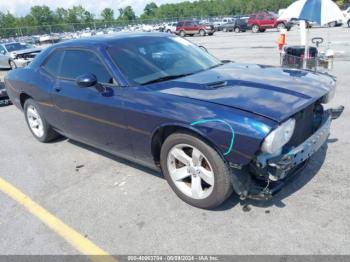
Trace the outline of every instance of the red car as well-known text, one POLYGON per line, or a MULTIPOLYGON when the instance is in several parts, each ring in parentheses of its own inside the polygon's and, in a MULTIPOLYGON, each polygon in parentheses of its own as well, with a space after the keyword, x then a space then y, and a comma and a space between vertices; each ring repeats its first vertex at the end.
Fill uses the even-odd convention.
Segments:
POLYGON ((283 29, 287 29, 289 32, 290 28, 291 30, 292 24, 287 22, 287 21, 282 20, 278 20, 278 18, 274 13, 264 12, 260 12, 262 13, 258 13, 251 15, 248 21, 248 27, 251 28, 254 33, 261 32, 265 32, 267 28, 268 29, 276 28, 280 30, 283 29))
POLYGON ((193 35, 198 34, 202 36, 209 35, 213 35, 215 31, 215 30, 213 25, 199 24, 198 22, 194 21, 179 21, 176 28, 176 34, 182 36, 180 37, 184 37, 188 35, 193 36, 193 35))

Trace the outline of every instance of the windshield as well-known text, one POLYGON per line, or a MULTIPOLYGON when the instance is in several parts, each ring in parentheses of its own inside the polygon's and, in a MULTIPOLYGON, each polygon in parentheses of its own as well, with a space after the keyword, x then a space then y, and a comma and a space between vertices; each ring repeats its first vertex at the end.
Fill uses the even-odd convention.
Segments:
POLYGON ((220 61, 190 42, 180 37, 155 37, 131 38, 108 49, 113 60, 128 80, 131 85, 140 85, 154 82, 158 82, 196 73, 212 68, 221 64, 220 61))
POLYGON ((29 44, 23 43, 9 43, 11 44, 6 44, 5 46, 8 52, 11 52, 21 50, 32 48, 33 47, 29 44))

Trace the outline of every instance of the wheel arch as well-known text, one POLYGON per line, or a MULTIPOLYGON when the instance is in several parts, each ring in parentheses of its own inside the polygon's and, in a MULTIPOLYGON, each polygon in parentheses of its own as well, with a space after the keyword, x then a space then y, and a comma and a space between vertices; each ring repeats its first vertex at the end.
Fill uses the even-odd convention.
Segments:
POLYGON ((33 99, 32 96, 31 96, 24 92, 21 92, 19 96, 20 104, 23 110, 24 108, 25 101, 29 99, 33 99))
POLYGON ((159 164, 160 160, 160 153, 162 145, 166 139, 168 137, 172 134, 178 132, 183 132, 191 134, 201 139, 209 145, 221 156, 224 161, 226 161, 224 155, 214 141, 207 136, 195 127, 183 124, 177 123, 170 123, 168 124, 164 124, 156 128, 152 134, 151 145, 151 150, 153 158, 156 164, 159 164))

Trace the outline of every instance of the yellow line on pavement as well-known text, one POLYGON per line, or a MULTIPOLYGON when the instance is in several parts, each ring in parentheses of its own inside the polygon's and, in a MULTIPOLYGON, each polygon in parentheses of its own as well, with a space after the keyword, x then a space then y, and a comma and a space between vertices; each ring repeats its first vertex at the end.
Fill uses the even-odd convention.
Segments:
POLYGON ((88 256, 92 261, 100 262, 104 261, 113 262, 118 261, 113 257, 80 234, 72 228, 67 225, 62 221, 58 218, 53 215, 38 204, 36 203, 29 197, 23 193, 18 189, 0 177, 0 190, 21 205, 26 209, 34 216, 41 220, 45 224, 59 235, 68 242, 75 248, 83 254, 88 256))

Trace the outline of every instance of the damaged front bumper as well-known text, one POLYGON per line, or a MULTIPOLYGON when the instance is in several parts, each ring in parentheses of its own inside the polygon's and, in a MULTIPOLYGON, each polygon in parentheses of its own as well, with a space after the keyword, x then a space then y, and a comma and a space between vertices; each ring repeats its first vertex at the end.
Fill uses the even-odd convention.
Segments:
POLYGON ((277 193, 295 174, 299 173, 304 166, 306 162, 313 154, 319 150, 329 137, 331 124, 332 120, 337 119, 342 114, 344 107, 342 106, 336 109, 330 109, 324 112, 324 115, 322 123, 317 131, 303 143, 282 155, 269 158, 262 154, 256 158, 256 165, 259 170, 264 170, 266 179, 262 181, 255 179, 250 176, 249 181, 245 180, 241 185, 241 189, 246 188, 240 191, 240 195, 242 199, 247 198, 259 200, 268 200, 272 198, 273 194, 277 193))

